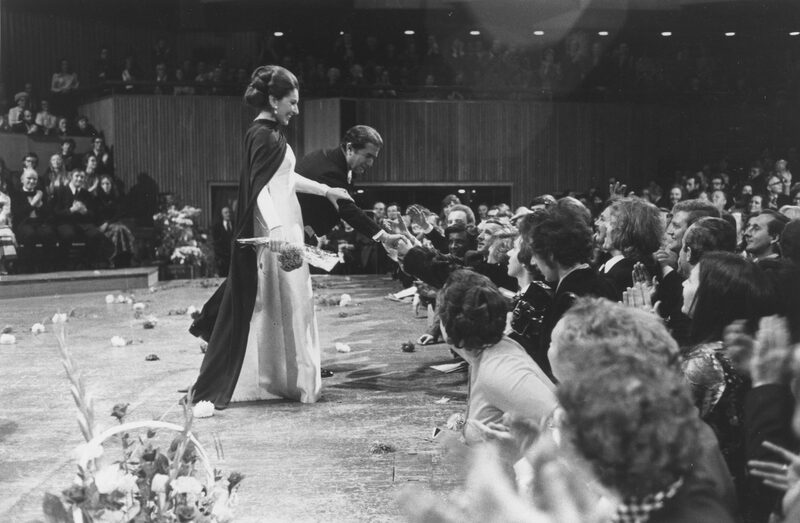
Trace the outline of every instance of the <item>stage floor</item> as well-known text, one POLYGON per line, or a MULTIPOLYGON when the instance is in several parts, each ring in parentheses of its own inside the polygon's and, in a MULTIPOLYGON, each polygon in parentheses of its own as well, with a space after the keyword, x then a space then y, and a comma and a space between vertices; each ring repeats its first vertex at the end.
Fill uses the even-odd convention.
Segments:
MULTIPOLYGON (((401 288, 398 283, 381 276, 315 277, 318 298, 352 295, 353 305, 346 307, 317 304, 323 365, 336 374, 323 380, 322 400, 312 405, 284 402, 237 404, 208 418, 196 420, 194 427, 202 444, 214 455, 214 436, 221 440, 225 459, 214 459, 217 468, 244 473, 235 521, 401 521, 396 494, 410 485, 446 495, 460 485, 460 463, 431 438, 434 426, 443 427, 450 414, 465 410, 466 373, 442 374, 429 366, 452 361, 447 346, 441 344, 406 353, 399 348, 403 341, 416 339, 426 328, 426 318, 416 318, 410 303, 391 302, 383 297, 401 288), (393 445, 397 452, 373 455, 369 448, 375 442, 393 445), (335 342, 348 343, 351 353, 336 352, 335 342), (447 396, 447 403, 435 403, 447 396)), ((0 345, 0 399, 0 522, 42 522, 41 503, 45 491, 57 493, 68 487, 75 474, 73 451, 82 441, 50 319, 55 312, 72 312, 67 325, 69 348, 82 369, 88 389, 96 399, 96 421, 101 429, 113 427, 112 406, 121 402, 130 403, 128 420, 162 419, 181 424, 178 390, 193 382, 202 359, 199 342, 187 332, 190 317, 168 313, 191 306, 201 307, 220 280, 179 280, 134 291, 136 301, 146 304, 145 316, 153 314, 159 319, 155 329, 143 329, 144 318, 135 319, 131 304, 105 304, 106 292, 3 300, 0 304, 0 326, 9 325, 17 339, 14 345, 0 345), (123 347, 111 347, 111 336, 121 336, 134 343, 123 347), (29 329, 36 322, 44 322, 47 332, 35 336, 29 329), (157 354, 159 361, 145 361, 148 354, 157 354)))

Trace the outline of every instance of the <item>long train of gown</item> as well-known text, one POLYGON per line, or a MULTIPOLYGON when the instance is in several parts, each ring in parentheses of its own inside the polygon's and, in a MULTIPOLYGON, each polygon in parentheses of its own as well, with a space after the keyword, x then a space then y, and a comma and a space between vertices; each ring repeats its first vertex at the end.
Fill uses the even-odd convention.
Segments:
MULTIPOLYGON (((298 400, 305 403, 312 403, 318 399, 321 387, 320 366, 320 351, 311 280, 307 264, 291 272, 285 272, 280 268, 276 254, 261 247, 258 254, 258 286, 242 368, 231 401, 236 402, 280 398, 298 400)), ((294 173, 295 159, 292 149, 287 145, 287 151, 281 166, 263 190, 269 190, 276 213, 282 220, 284 239, 289 243, 302 244, 304 240, 301 210, 295 192, 294 173)), ((254 213, 254 235, 268 237, 269 231, 257 206, 254 213)))

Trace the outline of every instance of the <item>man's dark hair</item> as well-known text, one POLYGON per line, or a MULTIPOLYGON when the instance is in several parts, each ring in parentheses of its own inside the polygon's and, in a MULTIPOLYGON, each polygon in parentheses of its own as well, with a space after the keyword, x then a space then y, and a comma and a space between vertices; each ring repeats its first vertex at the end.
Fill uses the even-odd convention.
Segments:
POLYGON ((562 200, 555 205, 547 208, 531 229, 530 233, 522 240, 529 242, 533 253, 546 260, 552 255, 554 262, 566 267, 587 262, 591 256, 592 248, 592 232, 583 213, 573 205, 566 203, 562 200))
POLYGON ((770 236, 777 237, 781 235, 785 227, 790 221, 788 217, 772 209, 765 209, 752 215, 751 218, 757 216, 766 215, 772 218, 767 225, 767 231, 770 236))
POLYGON ((691 248, 691 256, 688 261, 693 265, 697 264, 704 254, 709 252, 718 251, 734 252, 736 248, 736 228, 723 218, 704 217, 694 223, 686 232, 684 238, 684 243, 686 247, 691 248))
POLYGON ((383 147, 383 141, 381 136, 374 128, 364 125, 356 125, 347 130, 340 144, 343 148, 349 143, 355 150, 359 150, 365 148, 367 144, 372 144, 379 148, 383 147))
POLYGON ((678 202, 673 206, 672 213, 673 217, 677 212, 687 212, 689 216, 686 224, 690 225, 702 218, 707 217, 721 218, 720 210, 715 207, 712 203, 696 199, 690 199, 678 202))
POLYGON ((793 220, 786 224, 781 235, 780 242, 781 253, 784 259, 787 259, 800 266, 800 220, 793 220))

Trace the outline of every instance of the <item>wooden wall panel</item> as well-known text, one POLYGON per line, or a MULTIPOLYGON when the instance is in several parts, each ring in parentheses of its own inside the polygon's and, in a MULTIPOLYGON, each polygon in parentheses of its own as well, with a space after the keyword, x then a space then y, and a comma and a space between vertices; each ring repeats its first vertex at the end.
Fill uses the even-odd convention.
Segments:
POLYGON ((110 97, 106 97, 81 106, 80 113, 87 116, 90 122, 98 131, 102 132, 107 145, 111 147, 115 144, 114 98, 110 97))
POLYGON ((301 111, 300 118, 303 123, 304 135, 303 150, 308 151, 324 148, 330 148, 335 146, 340 142, 342 122, 339 99, 313 99, 309 100, 301 100, 301 111))

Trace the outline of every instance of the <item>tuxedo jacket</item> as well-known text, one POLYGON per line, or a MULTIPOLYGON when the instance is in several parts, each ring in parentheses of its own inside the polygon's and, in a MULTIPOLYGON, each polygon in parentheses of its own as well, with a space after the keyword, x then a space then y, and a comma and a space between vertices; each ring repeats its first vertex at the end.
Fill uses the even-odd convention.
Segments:
POLYGON ((59 187, 54 191, 51 202, 52 206, 52 211, 57 224, 94 223, 96 210, 96 202, 94 197, 85 189, 81 189, 73 193, 69 185, 59 187), (71 213, 70 208, 75 201, 82 201, 88 210, 87 214, 71 213))
MULTIPOLYGON (((326 197, 301 193, 297 194, 302 211, 303 222, 306 227, 310 226, 318 237, 325 235, 343 219, 358 232, 370 238, 376 235, 382 229, 352 201, 342 200, 338 201, 339 208, 338 212, 326 197)), ((348 183, 347 175, 349 171, 344 153, 340 147, 330 149, 316 150, 303 157, 297 164, 295 169, 298 174, 317 182, 325 184, 333 188, 345 188, 352 195, 354 191, 352 180, 348 183)))
POLYGON ((231 222, 230 230, 225 229, 222 221, 217 221, 212 226, 212 236, 215 253, 221 255, 230 256, 232 246, 234 227, 232 221, 231 222))
POLYGON ((633 259, 627 258, 623 258, 614 264, 608 272, 600 272, 612 285, 616 293, 615 297, 615 301, 622 302, 623 292, 633 285, 632 278, 633 267, 635 263, 633 259))
POLYGON ((21 226, 29 221, 36 221, 40 222, 48 220, 51 216, 51 208, 46 195, 43 198, 42 205, 35 209, 30 203, 28 198, 35 195, 35 191, 31 192, 26 192, 22 190, 12 190, 10 195, 11 201, 11 205, 12 221, 15 228, 21 226), (36 215, 35 219, 31 216, 35 210, 36 215))

